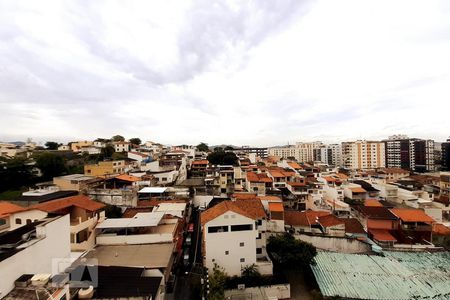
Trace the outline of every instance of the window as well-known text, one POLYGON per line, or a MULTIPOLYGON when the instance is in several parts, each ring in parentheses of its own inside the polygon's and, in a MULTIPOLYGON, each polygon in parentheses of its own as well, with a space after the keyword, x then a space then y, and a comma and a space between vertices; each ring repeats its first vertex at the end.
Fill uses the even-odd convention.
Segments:
POLYGON ((31 224, 32 222, 32 220, 31 219, 27 219, 26 222, 26 224, 31 224))
POLYGON ((166 177, 162 177, 162 181, 167 181, 167 178, 166 177))
POLYGON ((228 226, 210 226, 212 227, 208 227, 208 233, 226 232, 228 232, 228 226))
POLYGON ((240 242, 240 247, 244 247, 245 243, 244 242, 240 242))
POLYGON ((234 231, 248 231, 253 230, 253 225, 251 224, 244 224, 242 225, 231 225, 231 229, 232 233, 234 231))
POLYGON ((245 262, 245 258, 240 258, 240 262, 243 263, 241 262, 245 262))
POLYGON ((261 233, 259 231, 257 239, 261 239, 261 233))
POLYGON ((230 217, 228 215, 224 215, 224 218, 227 219, 230 217))
POLYGON ((89 170, 88 168, 87 173, 90 174, 91 172, 90 168, 89 170))
POLYGON ((256 254, 262 254, 262 248, 256 248, 256 254))
POLYGON ((15 224, 22 224, 22 220, 20 218, 16 218, 15 220, 15 224))
POLYGON ((225 251, 225 255, 229 255, 229 251, 227 251, 229 250, 225 251))

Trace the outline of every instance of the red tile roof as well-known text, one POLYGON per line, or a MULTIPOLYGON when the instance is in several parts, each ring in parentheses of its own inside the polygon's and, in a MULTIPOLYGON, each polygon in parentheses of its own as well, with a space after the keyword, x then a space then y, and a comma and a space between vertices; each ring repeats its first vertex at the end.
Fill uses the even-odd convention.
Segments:
POLYGON ((21 207, 23 206, 16 205, 6 201, 0 201, 0 217, 5 217, 17 212, 25 210, 27 208, 21 207))
POLYGON ((253 215, 245 211, 240 207, 237 205, 232 201, 224 201, 212 207, 201 213, 201 224, 204 225, 209 222, 220 216, 228 211, 231 211, 251 219, 256 219, 253 215))
POLYGON ((351 188, 349 189, 353 192, 351 193, 364 193, 368 192, 364 189, 360 187, 353 187, 355 188, 351 188))
POLYGON ((297 226, 304 226, 308 227, 312 224, 316 224, 316 219, 317 219, 322 216, 328 215, 330 214, 329 212, 321 211, 313 211, 310 210, 306 211, 286 211, 284 212, 285 222, 286 225, 297 226))
POLYGON ((57 212, 61 210, 69 207, 74 206, 90 211, 97 211, 103 209, 106 205, 102 203, 92 200, 88 196, 82 195, 75 196, 59 199, 49 201, 37 204, 29 207, 41 210, 47 212, 57 212))
POLYGON ((298 170, 299 169, 304 169, 296 162, 288 162, 288 165, 294 169, 298 170))
POLYGON ((273 202, 269 203, 269 211, 274 212, 283 212, 284 210, 283 204, 279 202, 273 202))
POLYGON ((319 223, 324 227, 330 227, 338 225, 342 225, 346 224, 342 220, 331 214, 328 215, 322 216, 321 215, 318 219, 319 223))
POLYGON ((369 229, 369 233, 373 235, 373 237, 376 241, 383 242, 396 242, 397 240, 395 237, 390 234, 388 230, 380 229, 369 229))
POLYGON ((120 174, 122 175, 119 175, 113 178, 116 179, 129 182, 136 182, 141 180, 140 178, 132 175, 124 174, 120 174))
POLYGON ((258 197, 256 193, 235 193, 230 197, 237 200, 257 199, 258 197))
POLYGON ((277 196, 269 195, 265 195, 267 196, 259 196, 260 200, 265 201, 273 201, 282 202, 282 199, 277 196))
POLYGON ((262 204, 260 200, 258 199, 248 199, 244 200, 237 200, 234 202, 237 206, 250 215, 255 219, 259 219, 266 218, 266 213, 262 204))
POLYGON ((434 220, 423 211, 419 209, 408 209, 394 208, 389 210, 391 211, 391 212, 403 221, 406 222, 419 222, 430 223, 434 223, 434 220))
POLYGON ((269 183, 274 181, 266 175, 268 174, 262 173, 258 173, 260 174, 253 172, 247 172, 247 179, 249 182, 253 182, 264 183, 268 182, 269 183))
POLYGON ((306 182, 287 182, 287 184, 293 187, 306 187, 306 182))
POLYGON ((450 227, 448 227, 442 224, 436 223, 437 224, 433 224, 433 234, 435 235, 439 235, 450 236, 450 227))
POLYGON ((345 232, 347 233, 362 234, 366 234, 366 232, 364 229, 364 228, 357 218, 342 218, 341 219, 345 224, 345 232))
POLYGON ((205 159, 203 160, 197 160, 192 162, 192 165, 202 165, 206 164, 206 166, 209 162, 209 161, 205 159))
POLYGON ((162 203, 186 203, 186 201, 184 200, 162 200, 153 199, 149 200, 139 200, 137 204, 139 208, 140 207, 153 207, 157 206, 162 203))
POLYGON ((376 199, 366 199, 364 202, 364 206, 369 207, 383 207, 383 204, 379 201, 376 199))

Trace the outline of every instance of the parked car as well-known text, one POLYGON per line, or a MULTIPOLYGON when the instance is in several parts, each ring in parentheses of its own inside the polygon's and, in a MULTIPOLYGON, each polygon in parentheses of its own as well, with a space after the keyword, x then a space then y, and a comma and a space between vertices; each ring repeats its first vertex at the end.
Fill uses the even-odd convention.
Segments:
POLYGON ((189 248, 185 248, 183 252, 183 264, 184 266, 188 266, 189 264, 189 248))
POLYGON ((194 224, 192 223, 190 223, 188 227, 188 232, 193 232, 194 230, 194 224))
POLYGON ((186 245, 190 246, 192 242, 191 234, 188 234, 185 240, 186 245))

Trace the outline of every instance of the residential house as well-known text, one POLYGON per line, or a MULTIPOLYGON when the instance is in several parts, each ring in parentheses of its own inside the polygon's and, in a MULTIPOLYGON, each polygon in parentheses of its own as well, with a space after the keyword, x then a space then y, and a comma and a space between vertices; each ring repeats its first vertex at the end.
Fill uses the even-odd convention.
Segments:
POLYGON ((403 243, 407 243, 412 244, 419 243, 421 244, 426 243, 431 244, 432 238, 433 224, 435 223, 434 219, 429 216, 422 210, 418 209, 413 209, 393 208, 389 210, 399 219, 399 230, 401 239, 403 243))
POLYGON ((98 222, 105 218, 105 205, 101 203, 91 200, 88 196, 80 195, 54 200, 37 204, 31 207, 31 209, 36 209, 50 214, 66 215, 68 214, 70 218, 70 244, 72 251, 84 251, 93 248, 95 244, 95 228, 98 222))
POLYGON ((31 209, 27 208, 4 201, 0 201, 0 232, 7 231, 11 231, 23 226, 28 225, 34 222, 38 221, 47 217, 47 213, 37 209, 31 209))
POLYGON ((7 231, 0 233, 0 270, 0 298, 3 298, 14 289, 15 281, 25 274, 49 274, 47 278, 62 271, 54 268, 58 259, 66 259, 70 258, 70 237, 69 215, 50 218, 46 218, 15 229, 11 231, 7 231))
POLYGON ((113 142, 113 144, 112 144, 114 148, 115 152, 129 152, 131 144, 128 142, 123 141, 119 141, 117 142, 113 142))
POLYGON ((113 175, 120 174, 125 172, 126 165, 124 160, 119 160, 115 161, 103 161, 99 162, 96 164, 88 164, 84 166, 84 174, 92 176, 105 177, 113 175))
POLYGON ((94 176, 89 176, 82 174, 71 174, 69 175, 61 176, 53 178, 53 184, 57 186, 61 191, 84 191, 93 186, 99 183, 100 179, 94 176))

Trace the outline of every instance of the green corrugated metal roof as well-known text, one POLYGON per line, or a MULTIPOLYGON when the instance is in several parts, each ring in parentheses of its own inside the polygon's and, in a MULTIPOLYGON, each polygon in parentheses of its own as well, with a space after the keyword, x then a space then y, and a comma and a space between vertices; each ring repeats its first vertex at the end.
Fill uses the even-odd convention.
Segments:
POLYGON ((385 256, 351 254, 328 252, 319 252, 315 258, 316 264, 311 266, 323 296, 338 296, 353 299, 384 299, 388 300, 407 299, 450 299, 450 252, 427 253, 423 252, 384 252, 385 256))

